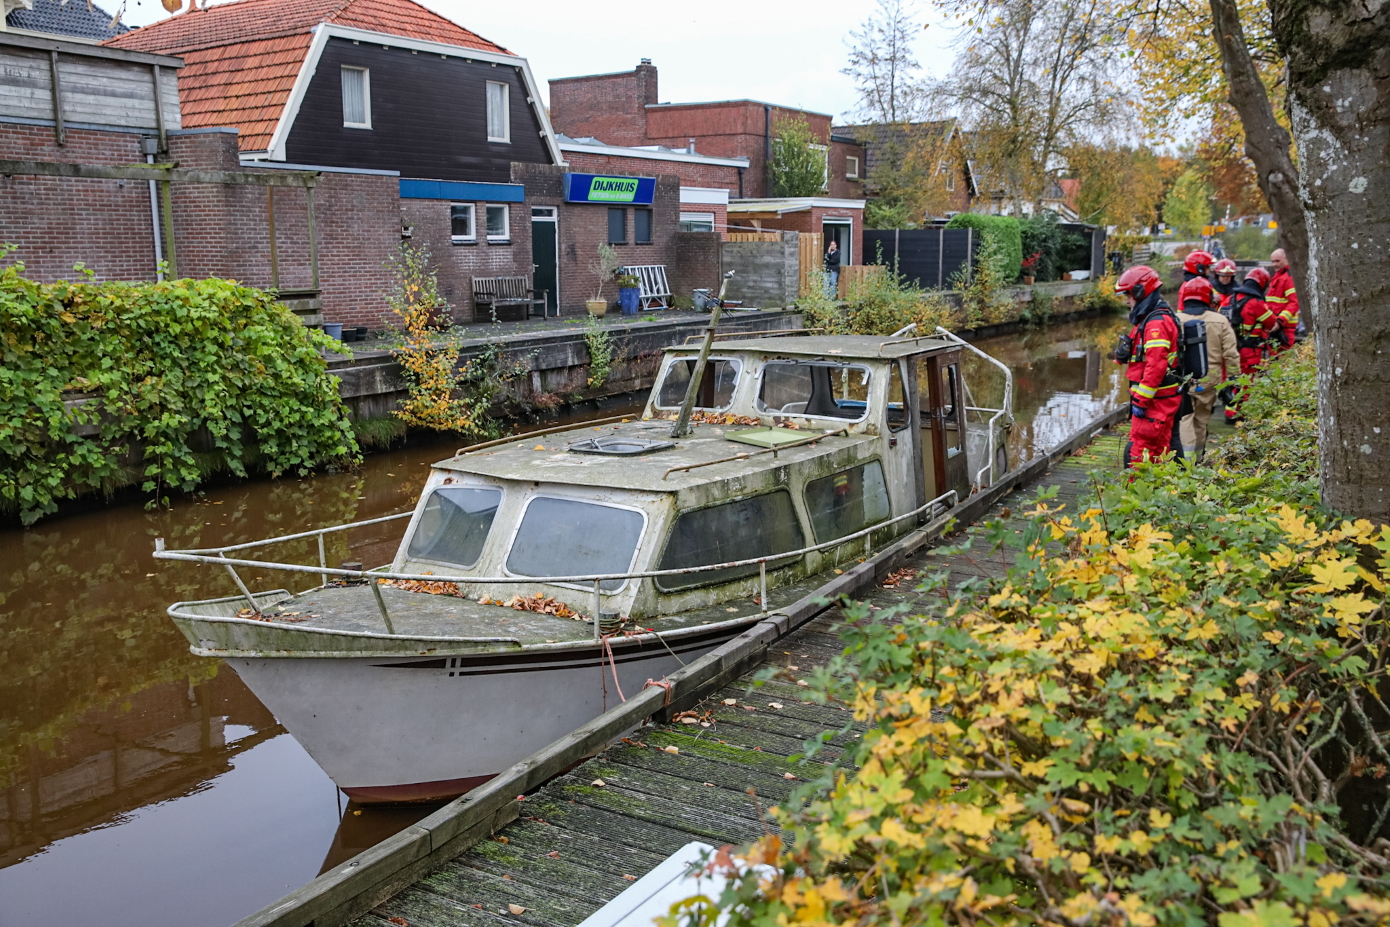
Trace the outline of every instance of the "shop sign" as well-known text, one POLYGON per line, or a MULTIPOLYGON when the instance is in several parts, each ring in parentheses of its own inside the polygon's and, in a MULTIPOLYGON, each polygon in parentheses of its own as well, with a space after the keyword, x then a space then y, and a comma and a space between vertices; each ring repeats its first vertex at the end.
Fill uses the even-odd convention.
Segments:
POLYGON ((651 205, 654 200, 656 180, 651 177, 629 177, 597 175, 578 173, 565 173, 565 202, 576 203, 639 205, 651 205))

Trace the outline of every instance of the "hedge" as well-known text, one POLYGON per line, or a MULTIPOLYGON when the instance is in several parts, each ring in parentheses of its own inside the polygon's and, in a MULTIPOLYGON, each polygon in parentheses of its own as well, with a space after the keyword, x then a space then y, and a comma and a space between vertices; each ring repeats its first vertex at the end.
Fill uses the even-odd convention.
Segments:
POLYGON ((135 483, 159 498, 171 488, 188 491, 213 471, 305 474, 321 464, 354 462, 359 451, 333 376, 329 376, 321 349, 341 349, 321 333, 308 329, 270 294, 225 279, 178 280, 155 283, 89 282, 42 284, 24 278, 19 264, 0 269, 0 510, 18 512, 26 525, 55 510, 60 499, 135 483))
MULTIPOLYGON (((1024 536, 1025 547, 1009 577, 946 595, 944 574, 918 587, 942 605, 916 616, 858 606, 847 610, 846 653, 814 677, 813 692, 846 701, 869 730, 833 764, 772 813, 793 839, 771 833, 722 869, 733 878, 718 899, 682 901, 664 923, 751 925, 984 925, 1323 927, 1385 923, 1390 915, 1382 835, 1389 810, 1385 696, 1390 634, 1383 603, 1390 572, 1390 529, 1342 519, 1318 505, 1312 468, 1278 456, 1235 471, 1167 463, 1100 478, 1096 505, 1076 513, 1039 498, 1024 536)), ((1279 373, 1256 383, 1244 412, 1270 405, 1276 388, 1316 389, 1307 345, 1279 373)), ((1012 529, 995 522, 988 530, 1000 544, 1012 529)))
POLYGON ((1001 262, 999 269, 1000 275, 1004 281, 1011 283, 1019 278, 1023 261, 1022 232, 1020 223, 1012 217, 984 215, 973 213, 961 213, 952 217, 946 224, 946 228, 973 228, 983 232, 982 245, 987 246, 992 240, 1000 250, 1001 262))

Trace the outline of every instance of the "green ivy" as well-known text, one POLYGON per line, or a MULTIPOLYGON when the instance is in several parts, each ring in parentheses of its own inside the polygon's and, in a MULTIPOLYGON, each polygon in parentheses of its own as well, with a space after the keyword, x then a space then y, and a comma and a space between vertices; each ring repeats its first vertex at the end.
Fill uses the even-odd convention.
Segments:
POLYGON ((320 349, 341 350, 336 342, 303 326, 296 316, 265 292, 223 279, 182 280, 153 283, 91 282, 41 284, 24 278, 22 263, 0 271, 0 510, 17 511, 26 525, 56 510, 58 501, 135 482, 164 502, 170 489, 191 491, 210 470, 222 470, 244 477, 250 467, 277 476, 283 473, 302 475, 325 463, 348 464, 358 461, 358 446, 320 349))

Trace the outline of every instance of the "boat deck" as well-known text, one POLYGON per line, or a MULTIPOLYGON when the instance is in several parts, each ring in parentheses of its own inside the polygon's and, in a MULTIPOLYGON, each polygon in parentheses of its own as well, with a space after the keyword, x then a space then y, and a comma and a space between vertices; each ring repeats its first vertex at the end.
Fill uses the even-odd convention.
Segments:
MULTIPOLYGON (((646 727, 524 799, 521 818, 355 920, 351 927, 384 927, 400 918, 413 927, 501 927, 520 923, 534 927, 574 927, 687 842, 746 844, 764 833, 763 809, 785 799, 815 765, 835 760, 862 732, 845 705, 811 705, 799 681, 842 649, 834 630, 843 618, 834 610, 777 643, 763 666, 704 700, 695 711, 710 714, 711 727, 681 723, 646 727), (798 760, 808 739, 831 734, 813 761, 798 760), (778 674, 773 681, 753 689, 753 675, 769 668, 778 674)), ((1004 574, 1020 548, 1025 504, 1040 487, 1055 486, 1068 511, 1085 510, 1092 498, 1086 475, 1097 469, 1117 467, 1123 437, 1103 435, 1081 452, 1056 464, 1040 482, 1003 498, 993 513, 1014 522, 1001 551, 990 551, 982 530, 972 527, 975 548, 945 556, 928 548, 906 564, 916 570, 948 569, 953 587, 972 577, 1004 574)), ((941 598, 915 592, 911 581, 892 586, 879 585, 860 597, 879 609, 907 602, 929 609, 941 598)))

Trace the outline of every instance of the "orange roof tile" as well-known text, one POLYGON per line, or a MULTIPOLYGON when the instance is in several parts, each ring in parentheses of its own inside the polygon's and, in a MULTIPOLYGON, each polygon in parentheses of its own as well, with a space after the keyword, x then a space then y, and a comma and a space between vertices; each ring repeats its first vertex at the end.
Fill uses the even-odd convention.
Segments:
POLYGON ((511 52, 409 0, 237 0, 170 17, 102 43, 131 50, 177 55, 187 62, 179 75, 182 124, 187 127, 235 126, 238 130, 241 151, 266 151, 312 40, 312 28, 323 23, 505 54, 511 52))

